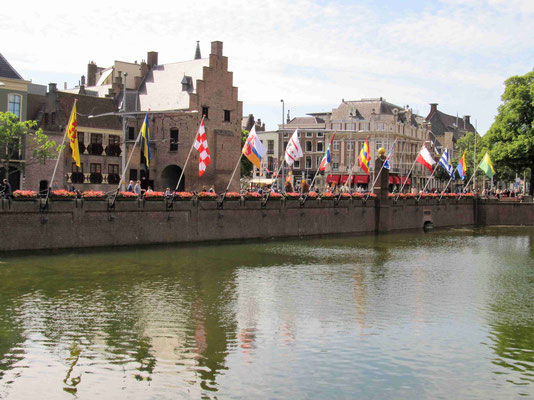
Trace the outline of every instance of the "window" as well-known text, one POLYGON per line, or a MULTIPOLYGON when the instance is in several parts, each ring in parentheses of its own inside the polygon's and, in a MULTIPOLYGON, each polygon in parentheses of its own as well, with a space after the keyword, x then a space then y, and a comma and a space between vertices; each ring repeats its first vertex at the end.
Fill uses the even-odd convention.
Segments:
POLYGON ((368 122, 360 122, 359 126, 360 128, 358 129, 365 131, 369 131, 370 129, 370 123, 368 122))
POLYGON ((300 169, 300 162, 301 161, 297 160, 295 162, 294 160, 293 168, 296 169, 300 169))
POLYGON ((287 149, 288 142, 286 141, 284 141, 284 152, 285 150, 286 149, 287 149))
POLYGON ((230 122, 230 110, 224 110, 224 121, 226 122, 230 122))
POLYGON ((79 143, 84 144, 84 132, 78 132, 78 141, 79 143))
POLYGON ((289 137, 289 133, 285 132, 284 132, 283 136, 284 138, 288 138, 289 137))
POLYGON ((90 173, 101 173, 101 164, 99 163, 91 163, 90 166, 90 173))
POLYGON ((203 106, 202 109, 202 114, 207 120, 208 116, 209 107, 205 106, 203 106))
POLYGON ((332 162, 332 170, 337 171, 339 168, 339 162, 332 162))
POLYGON ((377 152, 382 146, 382 141, 376 141, 375 148, 377 152))
POLYGON ((49 123, 49 115, 50 114, 46 113, 44 115, 44 125, 48 125, 49 123))
POLYGON ((135 169, 130 169, 129 180, 131 180, 136 181, 138 176, 137 170, 135 169))
POLYGON ((346 143, 347 145, 347 151, 353 151, 354 149, 354 141, 350 141, 350 140, 346 143))
POLYGON ((312 138, 313 136, 313 132, 306 132, 306 137, 308 138, 312 138))
POLYGON ((316 167, 319 167, 321 163, 323 156, 317 156, 316 159, 316 167))
POLYGON ((55 125, 56 123, 56 114, 57 113, 53 112, 51 114, 51 125, 55 125))
POLYGON ((385 124, 382 122, 376 122, 376 130, 379 131, 384 131, 385 129, 385 124))
POLYGON ((317 150, 315 151, 319 152, 323 152, 324 150, 324 143, 322 142, 317 142, 316 148, 317 150))
POLYGON ((172 128, 170 131, 170 151, 178 151, 178 150, 179 130, 176 128, 172 128))
POLYGON ((324 132, 320 131, 318 132, 317 133, 317 137, 320 138, 324 137, 324 132))
POLYGON ((273 157, 269 157, 267 158, 268 162, 268 168, 272 173, 274 169, 274 161, 273 157))
POLYGON ((109 138, 109 145, 120 145, 120 136, 118 135, 110 135, 109 138))
POLYGON ((340 147, 340 141, 338 140, 334 140, 333 143, 333 151, 339 151, 340 147))
POLYGON ((312 142, 310 141, 306 141, 305 146, 305 151, 308 152, 312 152, 312 142))
POLYGON ((312 158, 309 156, 308 155, 305 159, 305 168, 307 169, 311 169, 312 167, 312 158))
POLYGON ((103 136, 102 134, 98 134, 92 133, 91 136, 91 143, 94 144, 102 144, 102 140, 103 136))
POLYGON ((119 165, 117 164, 109 164, 108 167, 108 174, 114 174, 119 175, 119 165))
POLYGON ((274 140, 268 140, 267 142, 268 146, 267 150, 267 154, 274 154, 274 140))
POLYGON ((20 118, 21 104, 21 96, 16 94, 10 94, 9 97, 8 111, 16 115, 16 116, 20 118))
POLYGON ((135 140, 135 128, 131 126, 129 126, 128 129, 128 140, 135 140))
POLYGON ((80 163, 80 167, 77 167, 77 166, 75 162, 72 163, 71 171, 72 173, 76 173, 79 172, 83 173, 83 163, 80 163))

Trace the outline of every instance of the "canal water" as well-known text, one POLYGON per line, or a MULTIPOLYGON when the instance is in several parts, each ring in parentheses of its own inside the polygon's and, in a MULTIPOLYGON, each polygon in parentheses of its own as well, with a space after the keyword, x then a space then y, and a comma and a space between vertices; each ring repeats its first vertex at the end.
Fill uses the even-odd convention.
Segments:
POLYGON ((511 399, 534 395, 534 228, 501 228, 461 229, 383 235, 273 241, 188 247, 180 246, 74 251, 52 254, 0 256, 0 399, 179 399, 184 398, 267 399, 511 399))

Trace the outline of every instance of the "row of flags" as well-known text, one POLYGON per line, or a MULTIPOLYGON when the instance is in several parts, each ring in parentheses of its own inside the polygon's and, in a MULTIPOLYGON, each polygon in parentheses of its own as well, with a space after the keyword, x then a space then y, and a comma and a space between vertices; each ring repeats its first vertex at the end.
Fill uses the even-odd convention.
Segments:
MULTIPOLYGON (((253 126, 242 149, 242 153, 255 167, 260 168, 261 161, 267 152, 267 150, 259 138, 253 126)), ((202 176, 211 161, 203 117, 196 135, 193 146, 199 153, 199 176, 202 176)), ((76 103, 75 101, 69 120, 66 133, 69 139, 73 158, 77 166, 81 167, 78 141, 76 103)), ((443 152, 437 164, 443 167, 449 175, 451 180, 455 180, 455 171, 457 171, 462 181, 465 181, 466 173, 465 151, 460 159, 455 169, 452 165, 448 147, 443 152)), ((141 151, 146 167, 149 168, 151 159, 149 119, 147 111, 140 130, 140 137, 141 151)), ((303 157, 303 151, 298 138, 298 127, 291 137, 286 147, 284 159, 288 166, 292 166, 295 161, 303 157)), ((433 173, 436 162, 424 144, 421 149, 415 161, 423 166, 433 173)), ((369 174, 371 158, 369 148, 368 137, 364 143, 358 156, 359 165, 365 173, 369 174)), ((496 174, 488 152, 487 151, 477 169, 481 169, 490 179, 496 174)), ((334 132, 319 166, 319 171, 324 171, 327 165, 332 162, 331 147, 335 136, 334 132)), ((383 167, 389 170, 391 167, 390 160, 396 141, 395 140, 388 153, 383 167)))

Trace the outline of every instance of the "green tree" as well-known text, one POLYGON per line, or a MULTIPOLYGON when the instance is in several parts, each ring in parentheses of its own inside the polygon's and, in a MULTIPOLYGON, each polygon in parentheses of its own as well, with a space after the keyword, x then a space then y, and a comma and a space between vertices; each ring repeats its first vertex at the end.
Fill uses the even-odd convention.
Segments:
MULTIPOLYGON (((241 157, 241 177, 250 177, 252 173, 253 168, 253 164, 245 157, 241 157)), ((243 148, 249 133, 250 132, 242 129, 241 132, 241 148, 243 148)))
POLYGON ((26 166, 36 163, 43 163, 49 158, 54 157, 61 148, 53 141, 49 140, 48 136, 44 134, 40 128, 36 129, 37 125, 37 121, 20 121, 18 117, 14 114, 9 112, 0 112, 0 163, 3 168, 3 174, 2 179, 8 176, 9 174, 21 169, 26 166), (26 159, 24 164, 13 162, 23 159, 25 146, 31 150, 31 159, 26 159))
MULTIPOLYGON (((504 170, 507 175, 518 173, 521 177, 527 169, 534 170, 534 70, 522 76, 514 76, 506 80, 504 93, 502 97, 503 104, 499 108, 494 122, 484 137, 491 150, 490 155, 496 171, 504 170)), ((534 190, 534 174, 530 173, 530 196, 534 190)))

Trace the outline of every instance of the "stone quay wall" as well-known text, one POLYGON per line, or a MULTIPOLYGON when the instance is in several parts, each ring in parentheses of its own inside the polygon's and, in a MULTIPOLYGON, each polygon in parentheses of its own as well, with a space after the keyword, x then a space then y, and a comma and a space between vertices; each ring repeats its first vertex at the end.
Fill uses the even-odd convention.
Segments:
POLYGON ((471 199, 444 199, 440 202, 436 199, 422 199, 417 203, 412 199, 402 199, 397 202, 389 201, 348 199, 340 201, 336 206, 333 200, 308 200, 303 208, 298 201, 269 201, 265 207, 258 201, 225 201, 223 209, 218 209, 215 201, 196 201, 174 202, 172 210, 166 210, 165 201, 117 201, 115 210, 108 210, 106 201, 51 201, 47 213, 40 213, 38 202, 14 201, 1 200, 0 215, 0 251, 7 251, 110 246, 130 246, 151 244, 275 238, 317 235, 370 233, 422 228, 429 221, 436 227, 466 226, 479 224, 492 225, 534 225, 534 204, 504 203, 471 199))

